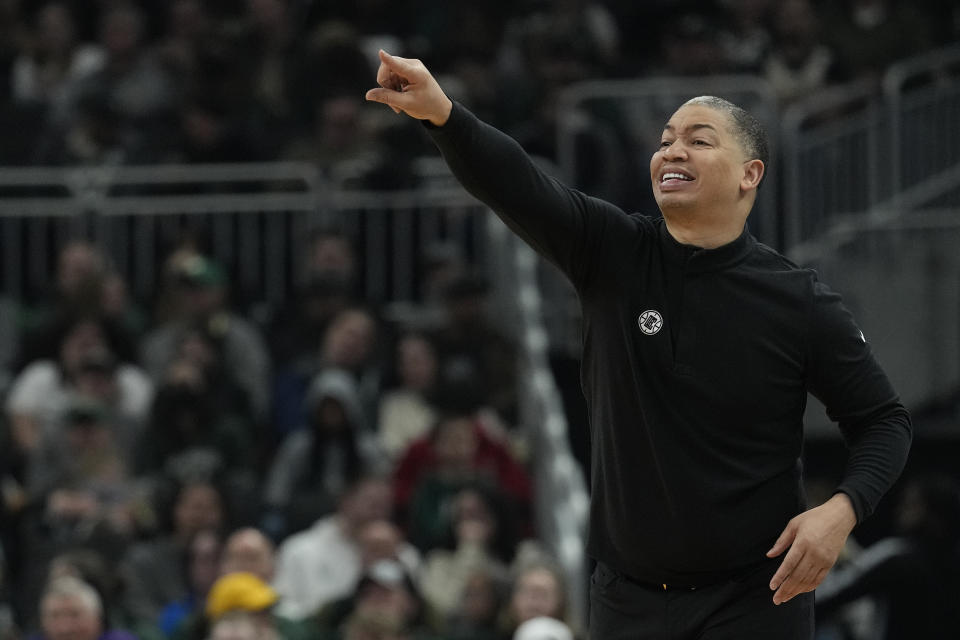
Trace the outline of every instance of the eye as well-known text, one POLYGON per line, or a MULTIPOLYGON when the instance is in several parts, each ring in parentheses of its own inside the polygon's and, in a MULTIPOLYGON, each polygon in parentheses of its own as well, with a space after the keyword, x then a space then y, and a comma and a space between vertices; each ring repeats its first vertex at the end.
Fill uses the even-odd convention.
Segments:
POLYGON ((664 148, 670 146, 671 142, 668 140, 662 140, 659 145, 659 148, 664 148))
POLYGON ((709 146, 709 142, 705 140, 701 139, 697 139, 693 141, 693 144, 697 146, 709 146))

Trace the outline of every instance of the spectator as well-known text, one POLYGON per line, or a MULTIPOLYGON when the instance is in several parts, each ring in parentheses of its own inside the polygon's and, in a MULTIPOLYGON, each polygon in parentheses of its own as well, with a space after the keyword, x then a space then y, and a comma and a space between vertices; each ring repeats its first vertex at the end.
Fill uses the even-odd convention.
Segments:
POLYGON ((171 110, 176 100, 175 90, 170 78, 145 46, 145 16, 136 4, 125 2, 109 4, 100 16, 99 31, 100 63, 66 87, 66 107, 57 119, 50 122, 38 156, 41 162, 51 164, 91 163, 128 164, 142 163, 152 159, 153 147, 164 138, 159 124, 163 115, 171 110))
POLYGON ((109 310, 110 300, 105 300, 105 288, 112 273, 106 257, 98 247, 84 240, 75 239, 68 242, 58 251, 54 284, 51 290, 40 292, 40 300, 26 309, 22 332, 20 348, 14 367, 18 371, 33 361, 57 358, 61 332, 78 318, 89 317, 100 317, 104 319, 110 348, 122 362, 136 363, 137 357, 135 344, 138 334, 132 333, 130 325, 109 310))
POLYGON ((429 334, 438 330, 447 320, 447 312, 443 294, 451 283, 465 273, 466 265, 463 248, 456 242, 447 240, 438 240, 429 244, 422 249, 422 255, 417 264, 417 272, 415 276, 415 300, 397 300, 387 303, 384 308, 384 315, 387 320, 398 327, 401 332, 429 334))
POLYGON ((366 569, 352 593, 347 597, 332 603, 319 612, 315 619, 321 633, 330 638, 364 638, 358 633, 360 629, 376 630, 376 638, 408 638, 412 640, 425 640, 432 637, 433 628, 431 612, 419 592, 411 575, 403 564, 395 560, 380 560, 366 569), (342 627, 345 631, 345 636, 337 636, 336 631, 342 627))
POLYGON ((293 126, 294 108, 292 95, 297 77, 297 61, 303 54, 296 30, 299 26, 295 23, 292 6, 284 0, 249 0, 246 4, 245 26, 247 30, 248 41, 244 57, 245 66, 248 71, 256 113, 264 126, 274 132, 273 157, 277 155, 289 138, 293 126))
POLYGON ((821 39, 822 32, 814 9, 809 0, 788 0, 779 4, 773 12, 774 45, 763 67, 763 75, 773 88, 782 106, 837 82, 844 78, 834 50, 821 39))
POLYGON ((161 633, 168 638, 172 637, 187 620, 196 615, 205 602, 212 586, 220 574, 221 549, 223 541, 220 532, 215 529, 204 529, 196 533, 187 545, 184 561, 185 565, 184 574, 186 578, 186 592, 182 597, 167 604, 161 610, 157 624, 161 633))
POLYGON ((76 21, 69 3, 54 0, 41 4, 32 17, 32 49, 20 53, 13 63, 12 78, 13 99, 20 103, 36 105, 51 112, 54 119, 63 118, 66 107, 66 88, 103 65, 103 52, 91 44, 80 41, 76 21))
POLYGON ((515 17, 507 24, 498 55, 498 72, 502 79, 500 117, 510 124, 507 128, 532 154, 555 159, 555 131, 558 93, 565 87, 575 82, 604 76, 611 72, 619 54, 620 34, 616 22, 604 3, 579 0, 543 4, 530 14, 515 17))
POLYGON ((346 309, 360 294, 355 251, 352 241, 346 234, 333 229, 322 228, 312 232, 306 242, 302 257, 295 263, 297 270, 295 276, 297 293, 272 321, 271 340, 271 351, 278 366, 311 367, 315 364, 313 355, 331 320, 340 312, 346 309), (304 363, 305 354, 311 354, 304 363))
MULTIPOLYGON (((116 437, 114 426, 102 408, 95 403, 82 403, 78 401, 68 412, 61 434, 56 438, 45 442, 30 458, 26 471, 26 497, 29 501, 21 526, 19 551, 23 557, 18 583, 33 597, 37 592, 32 590, 50 558, 74 548, 87 548, 106 555, 122 554, 127 545, 151 523, 144 516, 148 493, 130 474, 116 437)), ((26 611, 34 610, 32 601, 26 611)))
POLYGON ((45 586, 63 576, 71 576, 77 578, 94 588, 101 599, 104 625, 108 628, 129 630, 141 640, 162 640, 153 621, 142 621, 137 619, 123 607, 122 597, 124 585, 117 577, 115 559, 107 555, 112 549, 101 552, 86 548, 77 548, 57 555, 50 561, 46 575, 45 586))
POLYGON ((759 72, 768 53, 773 39, 769 30, 769 13, 773 3, 769 0, 725 0, 725 24, 717 38, 724 54, 726 66, 733 72, 746 73, 755 73, 759 72))
POLYGON ((235 531, 228 536, 225 542, 220 562, 220 574, 225 575, 230 573, 243 572, 250 573, 267 583, 271 583, 275 577, 276 551, 274 543, 258 529, 253 527, 244 527, 235 531))
POLYGON ((361 567, 365 569, 382 560, 396 560, 402 563, 408 572, 413 576, 418 576, 421 572, 421 559, 419 554, 407 541, 401 529, 390 520, 380 519, 371 522, 363 526, 358 535, 357 539, 359 550, 361 567))
MULTIPOLYGON (((382 478, 368 476, 358 480, 347 489, 341 498, 336 512, 319 520, 309 529, 292 535, 280 545, 274 585, 281 597, 279 612, 292 618, 301 619, 311 615, 328 603, 347 596, 354 590, 363 570, 361 536, 370 523, 387 520, 391 514, 390 484, 382 478)), ((400 556, 408 558, 418 556, 409 546, 401 544, 400 556)))
POLYGON ((112 350, 110 325, 95 317, 81 317, 65 321, 59 334, 59 353, 56 360, 43 359, 32 362, 14 379, 7 400, 7 411, 15 444, 23 452, 36 451, 44 442, 58 437, 71 396, 77 393, 86 393, 101 402, 125 430, 121 437, 124 443, 136 438, 144 423, 153 392, 151 383, 144 372, 136 366, 117 362, 116 353, 112 350))
MULTIPOLYGON (((265 140, 265 127, 258 119, 243 111, 238 112, 234 87, 211 89, 202 83, 228 84, 231 76, 238 75, 229 56, 238 56, 239 45, 228 43, 214 51, 204 65, 210 67, 196 83, 204 88, 195 88, 184 99, 176 115, 176 133, 170 149, 173 161, 188 164, 200 164, 267 161, 272 159, 269 141, 265 140), (215 77, 218 73, 226 75, 226 80, 215 77), (231 94, 224 97, 221 93, 231 94)), ((250 97, 243 91, 242 99, 246 100, 250 97)))
POLYGON ((450 285, 466 273, 467 266, 463 248, 453 241, 435 241, 425 248, 422 262, 420 266, 419 281, 421 288, 421 296, 424 307, 424 312, 428 317, 432 317, 436 314, 446 315, 442 311, 444 295, 450 285))
POLYGON ((102 523, 118 535, 131 536, 137 531, 135 518, 139 495, 116 427, 102 403, 78 396, 67 408, 63 429, 57 438, 46 441, 32 458, 29 466, 27 486, 28 494, 40 501, 46 500, 49 516, 60 522, 57 509, 65 495, 86 496, 82 502, 90 506, 81 513, 64 514, 63 524, 84 530, 96 523, 102 523))
POLYGON ((202 1, 198 0, 173 0, 167 4, 165 29, 155 47, 158 60, 176 83, 182 87, 198 80, 201 57, 204 47, 212 35, 211 17, 202 1))
POLYGON ((184 558, 191 542, 201 530, 223 530, 228 524, 227 500, 221 489, 212 481, 200 479, 180 481, 172 492, 168 506, 160 505, 161 527, 159 534, 134 544, 125 554, 121 564, 120 572, 127 586, 125 606, 140 619, 156 620, 161 610, 166 604, 183 599, 188 594, 188 578, 184 572, 184 558))
POLYGON ((355 27, 339 21, 328 20, 317 26, 308 38, 300 75, 302 85, 300 101, 308 110, 301 116, 308 135, 294 138, 283 152, 285 158, 313 163, 332 184, 345 187, 363 186, 369 173, 384 164, 381 157, 384 151, 378 138, 383 119, 356 97, 363 93, 356 81, 373 70, 362 48, 361 38, 355 27))
POLYGON ((435 547, 444 539, 450 527, 451 506, 455 497, 465 487, 480 485, 500 494, 513 510, 522 533, 526 533, 531 500, 531 482, 526 470, 517 462, 504 444, 487 433, 471 411, 454 410, 441 415, 429 434, 411 444, 399 462, 394 474, 394 484, 397 506, 412 542, 423 550, 435 547))
POLYGON ((361 292, 356 252, 352 239, 345 233, 333 228, 319 228, 312 233, 304 256, 302 277, 308 282, 315 279, 331 279, 342 283, 351 296, 359 296, 361 292))
POLYGON ((890 0, 843 0, 835 3, 821 3, 822 21, 827 41, 838 54, 839 64, 853 77, 871 78, 878 82, 885 69, 895 61, 914 55, 929 47, 931 38, 923 18, 924 10, 922 5, 908 5, 890 0))
POLYGON ((15 0, 6 0, 0 3, 0 104, 10 101, 12 90, 13 63, 16 58, 26 46, 29 37, 22 19, 21 3, 15 0))
MULTIPOLYGON (((232 389, 220 394, 212 386, 218 377, 205 372, 202 364, 182 355, 170 365, 165 377, 161 382, 151 407, 149 424, 138 444, 135 462, 139 473, 152 477, 165 474, 184 475, 224 473, 239 481, 248 480, 256 461, 253 420, 239 408, 224 399, 231 397, 232 389)), ((221 387, 227 382, 220 377, 221 387)))
POLYGON ((105 627, 103 606, 100 596, 92 586, 73 576, 63 576, 53 580, 45 589, 41 601, 40 609, 41 621, 41 634, 38 640, 136 640, 136 636, 126 631, 112 629, 105 627))
POLYGON ((558 568, 549 563, 533 563, 520 568, 514 580, 510 599, 504 617, 505 628, 510 633, 515 633, 521 625, 536 618, 545 617, 561 621, 566 620, 567 596, 565 582, 558 568))
POLYGON ((374 424, 382 382, 382 368, 377 347, 379 328, 377 320, 371 311, 361 307, 353 306, 339 313, 332 318, 321 340, 317 371, 328 368, 344 370, 355 379, 366 424, 370 425, 374 424))
POLYGON ((236 612, 247 614, 253 622, 258 631, 257 636, 265 640, 307 640, 309 637, 306 626, 295 622, 277 614, 274 610, 279 600, 279 595, 269 585, 256 575, 246 572, 233 572, 222 575, 213 585, 206 600, 203 616, 198 618, 179 636, 185 640, 202 640, 208 637, 210 626, 216 624, 223 616, 236 612))
POLYGON ((219 355, 219 359, 209 364, 229 377, 247 398, 254 418, 258 420, 265 418, 269 400, 269 356, 259 331, 248 321, 230 310, 227 305, 226 277, 222 267, 206 257, 195 253, 183 252, 172 257, 171 268, 175 283, 171 303, 173 317, 147 335, 143 344, 143 363, 153 379, 159 381, 177 356, 186 334, 196 331, 215 339, 220 348, 210 355, 219 355))
POLYGON ((440 378, 444 380, 471 378, 477 387, 475 393, 508 424, 515 424, 517 419, 517 384, 518 352, 516 346, 490 319, 489 301, 490 285, 487 279, 477 273, 465 273, 450 282, 443 293, 447 321, 433 336, 439 356, 440 378))
POLYGON ((332 320, 354 304, 360 293, 355 252, 352 241, 343 233, 333 229, 322 228, 313 232, 307 241, 303 256, 298 262, 299 270, 296 275, 297 292, 288 303, 283 305, 269 322, 270 346, 276 369, 273 381, 273 423, 275 435, 281 438, 306 422, 302 398, 308 384, 317 367, 317 349, 332 320))
POLYGON ((271 530, 274 535, 301 530, 333 510, 337 499, 352 481, 378 466, 379 458, 372 432, 366 425, 356 383, 350 375, 338 369, 327 369, 315 377, 305 399, 307 424, 287 436, 274 456, 266 481, 264 500, 274 523, 282 528, 271 530))
POLYGON ((403 34, 411 56, 427 57, 443 61, 442 73, 453 74, 460 70, 464 60, 493 59, 503 31, 513 7, 503 0, 484 2, 438 3, 421 0, 415 3, 417 20, 409 20, 409 33, 403 34))
POLYGON ((660 51, 657 59, 659 64, 650 71, 656 75, 694 77, 727 72, 727 62, 717 31, 711 26, 717 19, 717 12, 709 6, 702 8, 698 5, 694 8, 689 8, 685 2, 683 6, 672 8, 678 13, 673 19, 676 27, 668 32, 661 32, 659 36, 660 51), (675 42, 684 42, 684 48, 676 47, 675 42))
POLYGON ((264 637, 253 616, 245 611, 232 611, 222 615, 211 625, 208 638, 212 640, 271 640, 264 637))
POLYGON ((380 448, 391 462, 395 462, 412 442, 426 434, 432 424, 436 421, 437 413, 433 405, 438 385, 438 357, 435 346, 428 336, 416 333, 407 333, 398 340, 395 352, 396 386, 383 394, 379 402, 378 439, 380 448))
MULTIPOLYGON (((147 320, 143 310, 132 300, 127 282, 121 274, 115 270, 108 270, 102 277, 100 289, 100 310, 103 317, 122 332, 122 336, 127 336, 131 343, 139 342, 146 328, 147 320)), ((131 344, 130 357, 135 357, 131 344)))
POLYGON ((502 640, 503 636, 500 627, 500 614, 506 603, 509 582, 506 576, 491 564, 478 566, 467 576, 460 599, 453 611, 442 621, 442 628, 447 640, 502 640))
POLYGON ((490 490, 466 488, 455 496, 452 502, 452 517, 450 539, 442 546, 429 550, 426 555, 421 583, 423 594, 435 612, 443 619, 449 618, 463 601, 471 577, 478 573, 505 575, 514 552, 516 541, 510 533, 511 520, 506 513, 499 512, 494 502, 499 498, 490 490))
POLYGON ((273 581, 275 565, 275 548, 273 542, 257 529, 252 527, 242 527, 229 535, 225 541, 217 563, 210 588, 201 604, 206 602, 206 610, 196 609, 179 624, 171 636, 180 640, 205 640, 211 623, 215 623, 219 616, 210 616, 209 607, 213 598, 220 597, 234 603, 237 609, 252 614, 260 632, 269 634, 265 638, 272 638, 271 632, 278 630, 283 637, 299 638, 302 633, 300 626, 290 620, 273 615, 261 616, 258 608, 250 609, 244 595, 247 590, 255 594, 273 581), (213 593, 216 583, 223 592, 218 597, 213 593), (245 576, 233 582, 224 579, 229 576, 245 576))

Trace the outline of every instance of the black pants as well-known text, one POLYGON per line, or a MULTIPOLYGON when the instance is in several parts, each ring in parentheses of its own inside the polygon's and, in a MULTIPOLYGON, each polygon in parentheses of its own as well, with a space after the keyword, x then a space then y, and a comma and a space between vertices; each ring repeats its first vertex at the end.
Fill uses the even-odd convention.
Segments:
POLYGON ((675 588, 641 584, 615 571, 602 563, 598 564, 591 578, 589 627, 591 640, 812 640, 814 631, 814 593, 801 594, 780 605, 773 605, 773 594, 768 585, 782 558, 778 558, 730 580, 694 589, 675 588))

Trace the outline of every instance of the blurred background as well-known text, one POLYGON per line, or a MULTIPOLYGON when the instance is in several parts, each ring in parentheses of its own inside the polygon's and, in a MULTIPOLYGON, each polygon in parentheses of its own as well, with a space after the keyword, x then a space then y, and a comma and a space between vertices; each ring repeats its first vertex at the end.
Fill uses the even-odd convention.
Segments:
MULTIPOLYGON (((375 80, 377 49, 423 60, 452 97, 517 139, 548 171, 629 211, 656 212, 646 175, 664 121, 686 98, 719 94, 753 111, 768 127, 775 157, 748 226, 760 240, 817 272, 844 297, 915 420, 915 441, 908 468, 876 514, 855 531, 837 569, 818 592, 818 639, 960 638, 960 496, 960 6, 947 0, 473 1, 405 0, 0 0, 0 391, 3 401, 0 459, 0 640, 323 639, 533 639, 551 617, 584 639, 589 561, 584 555, 589 440, 578 376, 580 320, 573 290, 454 182, 418 123, 362 99, 375 80)), ((845 446, 819 404, 810 399, 804 457, 811 505, 828 497, 844 469, 845 446)))

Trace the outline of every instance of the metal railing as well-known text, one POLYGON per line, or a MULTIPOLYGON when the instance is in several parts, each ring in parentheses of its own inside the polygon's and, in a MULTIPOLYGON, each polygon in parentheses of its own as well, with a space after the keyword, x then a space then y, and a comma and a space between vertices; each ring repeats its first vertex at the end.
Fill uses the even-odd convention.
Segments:
POLYGON ((840 229, 859 226, 867 217, 885 219, 928 206, 960 205, 960 152, 954 142, 960 135, 960 45, 933 51, 892 65, 883 76, 880 89, 874 82, 862 81, 819 92, 785 110, 782 129, 784 176, 783 210, 786 222, 785 246, 795 256, 815 255, 829 248, 830 236, 840 229))
POLYGON ((887 164, 882 160, 891 153, 888 136, 883 135, 887 128, 887 113, 875 99, 876 92, 874 83, 868 80, 828 89, 797 102, 784 111, 781 128, 783 177, 784 246, 791 248, 808 239, 818 236, 840 217, 865 210, 891 195, 887 164))
POLYGON ((960 43, 905 60, 890 67, 882 80, 883 95, 890 114, 890 135, 892 148, 899 152, 891 155, 891 171, 892 191, 896 193, 915 187, 947 168, 960 165, 960 151, 955 143, 960 132, 960 43))
POLYGON ((199 236, 206 250, 232 274, 231 289, 238 298, 250 301, 281 302, 298 284, 295 263, 304 253, 312 228, 336 225, 357 240, 358 256, 369 302, 377 304, 390 300, 416 298, 422 248, 442 239, 463 245, 465 256, 483 265, 484 237, 481 220, 473 214, 484 208, 458 187, 384 193, 331 191, 320 181, 313 165, 294 163, 259 164, 43 169, 0 168, 0 227, 3 231, 2 290, 16 299, 49 290, 58 249, 75 237, 87 238, 103 248, 115 268, 128 279, 134 296, 149 301, 160 283, 160 267, 167 252, 185 235, 199 236))

